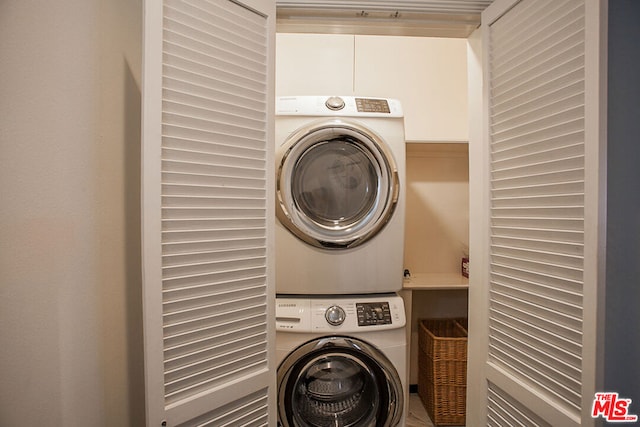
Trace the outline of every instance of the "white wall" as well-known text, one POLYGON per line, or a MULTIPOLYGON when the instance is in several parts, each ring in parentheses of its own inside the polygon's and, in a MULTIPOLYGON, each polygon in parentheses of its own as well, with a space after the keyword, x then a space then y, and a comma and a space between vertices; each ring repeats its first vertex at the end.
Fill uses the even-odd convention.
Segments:
POLYGON ((0 210, 0 367, 0 426, 113 426, 142 425, 143 417, 139 247, 139 93, 141 26, 141 1, 119 0, 69 0, 62 2, 9 0, 0 2, 0 210))
POLYGON ((440 273, 461 274, 461 257, 468 255, 469 233, 469 174, 468 145, 455 143, 451 144, 418 143, 407 145, 406 173, 407 185, 404 254, 404 268, 414 273, 440 273))

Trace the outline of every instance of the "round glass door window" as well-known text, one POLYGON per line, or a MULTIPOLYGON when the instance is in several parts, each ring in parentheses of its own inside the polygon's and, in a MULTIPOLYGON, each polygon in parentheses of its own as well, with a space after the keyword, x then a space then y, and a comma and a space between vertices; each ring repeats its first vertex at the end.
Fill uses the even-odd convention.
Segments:
POLYGON ((335 120, 312 125, 295 133, 280 150, 277 183, 278 200, 277 213, 281 223, 300 239, 312 245, 327 248, 349 248, 359 245, 375 235, 389 220, 394 211, 398 195, 398 181, 397 170, 391 154, 380 137, 360 126, 335 120))
POLYGON ((332 337, 307 344, 287 358, 278 370, 279 392, 279 423, 285 427, 295 426, 302 427, 341 426, 375 427, 396 425, 401 415, 403 401, 400 381, 389 361, 376 349, 363 342, 344 337, 332 337))

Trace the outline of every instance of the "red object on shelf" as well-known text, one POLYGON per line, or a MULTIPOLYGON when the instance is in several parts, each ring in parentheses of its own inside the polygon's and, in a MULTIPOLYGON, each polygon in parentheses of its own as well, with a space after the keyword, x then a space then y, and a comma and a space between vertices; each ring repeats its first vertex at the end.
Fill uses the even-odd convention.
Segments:
POLYGON ((467 257, 463 257, 461 261, 461 273, 463 277, 469 278, 469 258, 467 257))

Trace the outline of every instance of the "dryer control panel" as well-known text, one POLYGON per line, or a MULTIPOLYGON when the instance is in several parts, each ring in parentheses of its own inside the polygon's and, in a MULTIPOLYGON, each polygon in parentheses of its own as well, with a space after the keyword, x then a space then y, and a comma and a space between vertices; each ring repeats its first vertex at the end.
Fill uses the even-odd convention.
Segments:
POLYGON ((280 331, 299 332, 330 332, 349 333, 373 330, 395 329, 405 326, 406 322, 403 299, 394 294, 383 294, 373 296, 328 298, 324 296, 314 297, 280 296, 276 297, 276 329, 280 331))
POLYGON ((285 116, 298 115, 302 116, 343 117, 386 117, 399 118, 404 117, 404 115, 400 101, 396 99, 347 96, 281 96, 276 99, 276 115, 281 116, 285 116))

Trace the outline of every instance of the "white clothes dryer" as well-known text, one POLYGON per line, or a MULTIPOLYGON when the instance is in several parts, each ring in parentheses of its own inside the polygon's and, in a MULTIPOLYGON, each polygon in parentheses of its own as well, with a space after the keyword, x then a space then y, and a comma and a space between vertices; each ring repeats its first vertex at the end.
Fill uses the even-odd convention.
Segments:
POLYGON ((278 424, 282 427, 357 426, 362 427, 403 426, 408 406, 406 322, 403 301, 397 294, 378 294, 362 296, 321 296, 309 298, 276 297, 276 343, 278 395, 278 424))
POLYGON ((405 148, 403 112, 398 100, 357 97, 281 97, 277 99, 276 116, 277 225, 276 230, 276 289, 279 294, 355 294, 398 291, 402 286, 405 204, 405 148))

